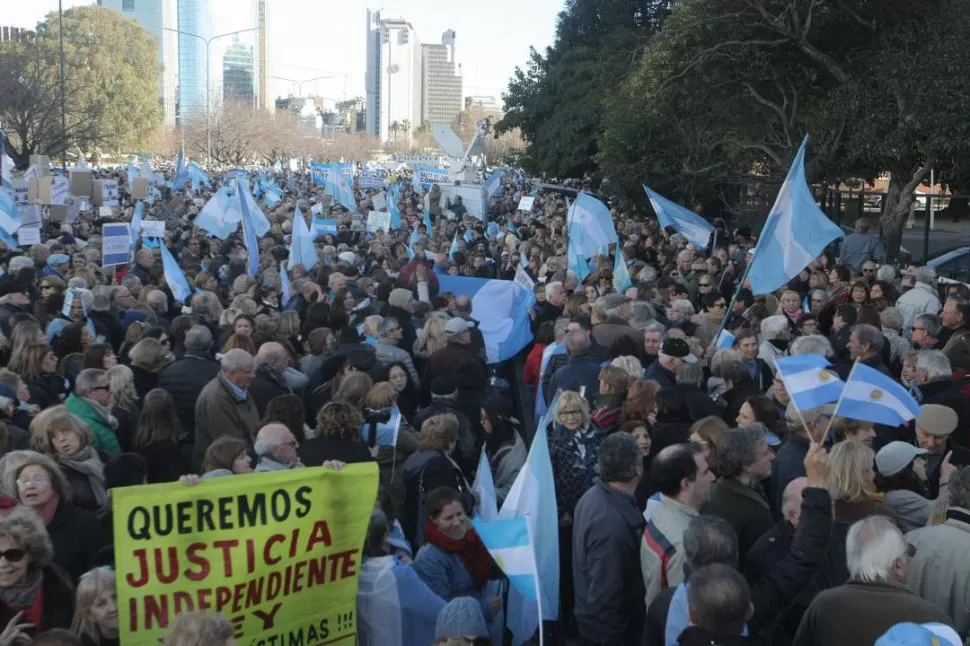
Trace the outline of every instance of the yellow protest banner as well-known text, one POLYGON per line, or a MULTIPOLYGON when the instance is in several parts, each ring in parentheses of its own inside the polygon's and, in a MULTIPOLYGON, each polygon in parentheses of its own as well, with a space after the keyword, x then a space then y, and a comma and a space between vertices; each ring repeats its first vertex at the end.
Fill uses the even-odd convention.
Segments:
POLYGON ((112 491, 120 637, 124 645, 158 644, 176 615, 193 610, 221 613, 234 623, 238 643, 254 646, 357 644, 356 592, 366 530, 377 493, 378 471, 375 463, 349 465, 340 471, 321 468, 303 468, 274 473, 258 473, 211 479, 190 487, 179 483, 121 488, 112 491))

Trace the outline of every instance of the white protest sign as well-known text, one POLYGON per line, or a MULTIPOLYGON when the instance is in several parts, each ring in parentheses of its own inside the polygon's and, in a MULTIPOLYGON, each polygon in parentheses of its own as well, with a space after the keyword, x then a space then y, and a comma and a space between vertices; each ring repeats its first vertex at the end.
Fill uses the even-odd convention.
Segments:
POLYGON ((131 244, 128 223, 106 223, 102 229, 102 267, 124 264, 128 263, 131 244))
POLYGON ((37 204, 30 204, 21 208, 22 217, 20 227, 38 227, 42 226, 42 215, 41 206, 37 204))
POLYGON ((68 178, 61 176, 55 176, 53 182, 51 194, 51 205, 65 205, 69 192, 69 182, 68 178))
POLYGON ((115 180, 103 180, 102 185, 102 205, 107 206, 114 206, 119 204, 119 193, 118 182, 115 180))
POLYGON ((366 226, 362 215, 353 215, 351 222, 351 231, 366 231, 366 226))
POLYGON ((530 291, 534 290, 535 283, 524 269, 520 265, 516 271, 513 282, 530 291))
POLYGON ((310 211, 313 216, 319 215, 323 213, 323 206, 320 202, 316 204, 312 205, 310 211))
POLYGON ((375 211, 371 211, 368 217, 367 224, 367 231, 371 233, 378 231, 388 232, 390 228, 390 212, 375 211))
POLYGON ((517 209, 521 211, 531 211, 533 207, 535 198, 530 196, 525 196, 520 199, 517 209))
POLYGON ((17 232, 18 241, 20 245, 28 245, 39 244, 42 242, 40 228, 34 227, 28 228, 20 228, 17 232))
POLYGON ((99 209, 98 214, 100 218, 109 218, 113 217, 113 212, 111 206, 100 206, 99 209))
POLYGON ((376 211, 385 211, 387 206, 387 201, 384 193, 382 192, 371 196, 373 206, 376 211))
POLYGON ((160 238, 164 237, 165 231, 165 224, 163 221, 143 220, 140 225, 142 237, 151 237, 160 238))

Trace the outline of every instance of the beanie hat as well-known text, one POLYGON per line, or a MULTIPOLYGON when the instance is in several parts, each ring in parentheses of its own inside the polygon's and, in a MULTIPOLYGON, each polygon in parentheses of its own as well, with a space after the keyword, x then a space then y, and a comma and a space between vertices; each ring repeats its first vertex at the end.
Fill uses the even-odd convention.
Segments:
POLYGON ((439 613, 436 624, 435 639, 438 640, 456 637, 476 638, 489 636, 487 626, 479 602, 471 597, 457 597, 446 604, 439 613))

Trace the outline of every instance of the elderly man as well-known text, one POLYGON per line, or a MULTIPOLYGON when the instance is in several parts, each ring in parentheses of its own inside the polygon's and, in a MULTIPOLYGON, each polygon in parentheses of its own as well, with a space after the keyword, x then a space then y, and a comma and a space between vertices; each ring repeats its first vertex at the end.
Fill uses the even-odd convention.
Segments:
POLYGON ((266 342, 261 345, 254 359, 254 367, 255 373, 252 383, 249 387, 249 392, 261 416, 264 414, 269 401, 278 396, 291 393, 291 389, 288 385, 284 375, 289 363, 289 353, 282 344, 275 342, 266 342))
POLYGON ((657 381, 663 388, 676 386, 676 374, 684 362, 691 363, 696 363, 697 359, 690 353, 690 349, 686 341, 682 338, 668 337, 661 345, 656 361, 648 366, 644 372, 644 379, 657 381))
POLYGON ((168 330, 170 326, 170 322, 168 318, 168 311, 169 305, 167 296, 161 289, 153 289, 146 295, 146 303, 156 315, 157 326, 162 328, 168 330))
POLYGON ((937 404, 926 404, 921 407, 920 413, 915 420, 915 431, 917 443, 921 448, 926 449, 925 464, 926 483, 930 499, 935 499, 939 492, 943 459, 949 454, 951 464, 962 467, 970 465, 970 450, 950 439, 959 422, 956 412, 949 407, 937 404))
POLYGON ((75 380, 74 391, 65 402, 67 410, 81 419, 94 436, 94 448, 114 456, 121 453, 121 447, 115 432, 118 426, 118 420, 111 414, 110 403, 110 388, 106 372, 99 369, 83 369, 75 380))
POLYGON ((768 494, 774 518, 779 519, 783 516, 782 509, 783 493, 790 482, 805 475, 803 463, 813 440, 817 441, 823 439, 835 409, 835 405, 829 404, 800 411, 790 401, 786 409, 785 418, 789 431, 789 435, 777 451, 772 469, 768 494))
POLYGON ((633 646, 640 644, 645 617, 644 584, 637 567, 639 549, 644 522, 634 494, 642 474, 642 457, 632 436, 624 432, 618 432, 604 438, 598 446, 597 469, 600 478, 579 500, 574 513, 572 566, 575 592, 575 617, 581 643, 590 645, 633 646))
POLYGON ((621 294, 611 294, 598 298, 592 305, 591 312, 592 334, 597 343, 606 348, 610 348, 618 338, 627 336, 636 341, 640 335, 639 331, 629 325, 625 317, 629 315, 630 305, 630 299, 621 294))
POLYGON ((935 605, 921 598, 906 588, 907 575, 913 552, 895 523, 886 516, 874 515, 856 522, 850 527, 846 541, 846 555, 850 578, 845 584, 821 592, 813 601, 803 617, 794 641, 795 646, 831 646, 837 644, 873 644, 892 626, 901 622, 925 623, 929 622, 950 623, 950 618, 935 605))
POLYGON ((942 327, 942 323, 939 316, 934 313, 926 313, 917 315, 911 327, 912 341, 914 347, 919 350, 942 349, 943 345, 939 338, 942 327))
POLYGON ((964 448, 970 436, 970 402, 966 399, 953 379, 953 372, 949 358, 940 350, 924 350, 918 353, 914 374, 914 378, 922 395, 922 404, 936 404, 948 407, 956 413, 958 420, 957 427, 953 434, 953 441, 964 448))
POLYGON ((299 443, 292 433, 285 425, 278 423, 271 423, 261 428, 257 433, 254 444, 254 451, 259 458, 254 472, 269 472, 280 471, 303 466, 298 455, 299 443))
POLYGON ((940 314, 942 323, 942 328, 939 337, 939 343, 945 345, 954 333, 970 330, 970 304, 967 300, 957 297, 950 297, 946 301, 940 314))
POLYGON ((195 405, 206 385, 216 377, 220 371, 220 363, 209 358, 213 339, 212 334, 206 326, 194 325, 185 333, 185 353, 183 357, 165 368, 160 375, 158 385, 171 395, 182 427, 186 434, 183 445, 191 445, 195 443, 195 405))
POLYGON ((867 218, 859 218, 855 223, 855 229, 853 233, 845 237, 841 245, 840 263, 849 265, 857 271, 861 270, 863 264, 867 261, 881 261, 886 255, 885 249, 878 236, 870 233, 871 223, 867 218))
POLYGON ((220 373, 204 387, 195 405, 196 440, 195 451, 196 464, 200 464, 207 449, 214 440, 223 435, 229 435, 250 442, 259 426, 260 415, 255 402, 247 390, 254 379, 254 360, 250 354, 240 349, 233 349, 222 356, 220 373))
POLYGON ((950 477, 948 506, 944 523, 914 530, 906 535, 906 543, 915 547, 915 553, 910 562, 907 586, 922 598, 947 612, 954 621, 953 625, 959 634, 966 635, 970 630, 970 588, 967 583, 970 573, 966 556, 970 547, 970 468, 962 468, 950 477))
POLYGON ((533 323, 534 332, 544 321, 553 321, 562 316, 567 296, 562 282, 554 281, 545 285, 545 301, 541 306, 537 308, 533 323))
POLYGON ((887 376, 893 377, 883 361, 883 354, 884 337, 880 329, 868 324, 858 324, 853 327, 849 338, 848 347, 850 358, 877 370, 887 376))
POLYGON ((594 398, 599 394, 599 378, 601 367, 599 362, 589 357, 591 345, 589 336, 581 331, 574 331, 566 335, 565 344, 569 358, 568 362, 555 373, 550 381, 548 390, 543 391, 548 406, 559 390, 570 390, 580 392, 590 404, 592 409, 594 398))
POLYGON ((155 263, 155 257, 151 249, 142 247, 136 254, 135 259, 135 265, 131 270, 130 274, 138 278, 143 286, 148 285, 152 283, 152 277, 150 271, 153 267, 155 263))
POLYGON ((649 366, 657 360, 666 329, 664 325, 658 321, 652 321, 643 327, 643 339, 645 355, 643 362, 645 367, 649 366))
POLYGON ((448 344, 431 355, 428 361, 427 372, 423 381, 427 384, 433 378, 441 376, 454 376, 459 364, 465 359, 477 356, 474 348, 471 344, 471 329, 476 324, 459 317, 455 317, 448 320, 445 326, 445 337, 448 344))
POLYGON ((936 314, 940 311, 941 305, 937 292, 937 273, 932 267, 920 267, 915 270, 914 278, 915 283, 912 289, 908 290, 897 299, 896 305, 903 317, 903 329, 907 330, 913 326, 915 319, 919 314, 928 313, 936 314))
POLYGON ((10 332, 10 319, 15 313, 30 313, 31 299, 30 295, 31 289, 30 282, 19 278, 5 278, 0 283, 0 328, 9 338, 10 332))
POLYGON ((465 295, 461 295, 454 298, 454 307, 453 312, 454 316, 461 318, 468 322, 473 323, 475 327, 469 328, 471 344, 478 356, 485 357, 485 344, 484 337, 478 326, 479 322, 471 316, 473 307, 471 299, 465 295))
POLYGON ((378 360, 387 365, 394 363, 400 363, 404 365, 415 387, 420 387, 420 381, 411 356, 408 352, 398 347, 403 338, 404 331, 398 319, 391 317, 385 317, 378 328, 378 340, 374 347, 378 360))

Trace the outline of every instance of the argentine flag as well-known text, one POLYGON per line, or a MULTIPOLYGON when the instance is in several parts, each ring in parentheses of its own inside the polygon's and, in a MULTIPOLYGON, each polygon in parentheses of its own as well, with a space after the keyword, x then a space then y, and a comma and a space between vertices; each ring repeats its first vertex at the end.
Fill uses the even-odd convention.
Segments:
POLYGON ((222 186, 206 203, 194 220, 194 225, 205 230, 214 236, 225 241, 237 228, 242 219, 242 214, 239 200, 235 197, 236 189, 231 186, 222 186))
POLYGON ((469 277, 452 276, 440 273, 438 280, 441 292, 451 292, 456 296, 469 296, 472 304, 472 317, 479 322, 479 327, 485 342, 487 363, 494 364, 512 358, 532 341, 530 309, 535 304, 535 295, 512 281, 469 277))
POLYGON ((829 368, 830 364, 826 359, 818 355, 799 355, 776 359, 778 373, 795 405, 802 411, 831 403, 839 399, 846 384, 829 368))
POLYGON ((567 222, 567 227, 570 243, 577 237, 577 251, 586 258, 596 255, 611 244, 618 244, 618 238, 610 212, 606 205, 596 198, 582 191, 568 211, 567 222))
POLYGON ((530 537, 529 527, 525 516, 488 522, 477 518, 473 520, 473 525, 492 557, 508 578, 511 586, 527 600, 535 602, 538 598, 538 577, 535 550, 530 537))
POLYGON ((621 248, 618 245, 615 252, 615 261, 613 277, 613 285, 615 290, 620 294, 632 286, 632 282, 626 262, 621 248))
POLYGON ((457 230, 453 239, 453 240, 449 249, 448 256, 449 261, 453 260, 454 255, 460 250, 457 241, 457 230))
POLYGON ((179 191, 189 180, 189 175, 184 154, 184 149, 180 147, 178 154, 176 164, 175 173, 172 185, 172 191, 175 192, 179 191))
POLYGON ((318 257, 309 228, 298 206, 294 215, 292 233, 287 267, 290 271, 297 265, 302 265, 307 273, 318 263, 318 257))
POLYGON ((478 493, 479 501, 476 507, 475 518, 488 522, 498 519, 497 498, 489 460, 485 447, 483 445, 475 480, 472 487, 472 491, 478 493))
POLYGON ((767 294, 786 284, 822 252, 829 243, 843 236, 843 231, 820 210, 807 184, 804 167, 804 158, 808 140, 807 135, 802 143, 776 199, 755 247, 748 275, 753 293, 757 295, 767 294))
POLYGON ((144 208, 142 200, 138 200, 135 205, 134 212, 129 230, 130 235, 131 247, 132 252, 134 252, 138 238, 140 237, 139 231, 144 215, 144 208))
POLYGON ((336 236, 338 231, 337 228, 337 219, 332 219, 314 218, 313 223, 313 231, 314 237, 327 235, 336 236))
POLYGON ((644 184, 644 189, 662 227, 671 227, 683 236, 697 248, 706 249, 715 227, 702 217, 653 191, 644 184))
POLYGON ((886 375, 864 364, 856 362, 845 385, 834 415, 854 419, 868 421, 889 426, 899 426, 916 418, 920 412, 920 405, 910 394, 905 387, 886 375))
POLYGON ((184 305, 191 296, 192 292, 191 288, 187 281, 185 276, 178 263, 164 244, 159 245, 161 252, 164 278, 173 295, 174 299, 184 305))
POLYGON ((251 205, 253 200, 252 196, 240 184, 237 186, 242 213, 243 236, 248 255, 247 271, 250 276, 256 276, 259 271, 259 249, 258 242, 251 205))
POLYGON ((495 170, 487 179, 484 186, 486 193, 486 197, 490 198, 496 195, 501 190, 503 174, 501 170, 495 170))
POLYGON ((22 215, 14 200, 13 193, 9 191, 4 190, 0 192, 0 228, 10 236, 14 236, 21 225, 22 219, 22 215))
POLYGON ((291 299, 292 293, 291 282, 284 262, 280 262, 279 269, 281 284, 281 292, 283 299, 282 304, 285 310, 291 299))

